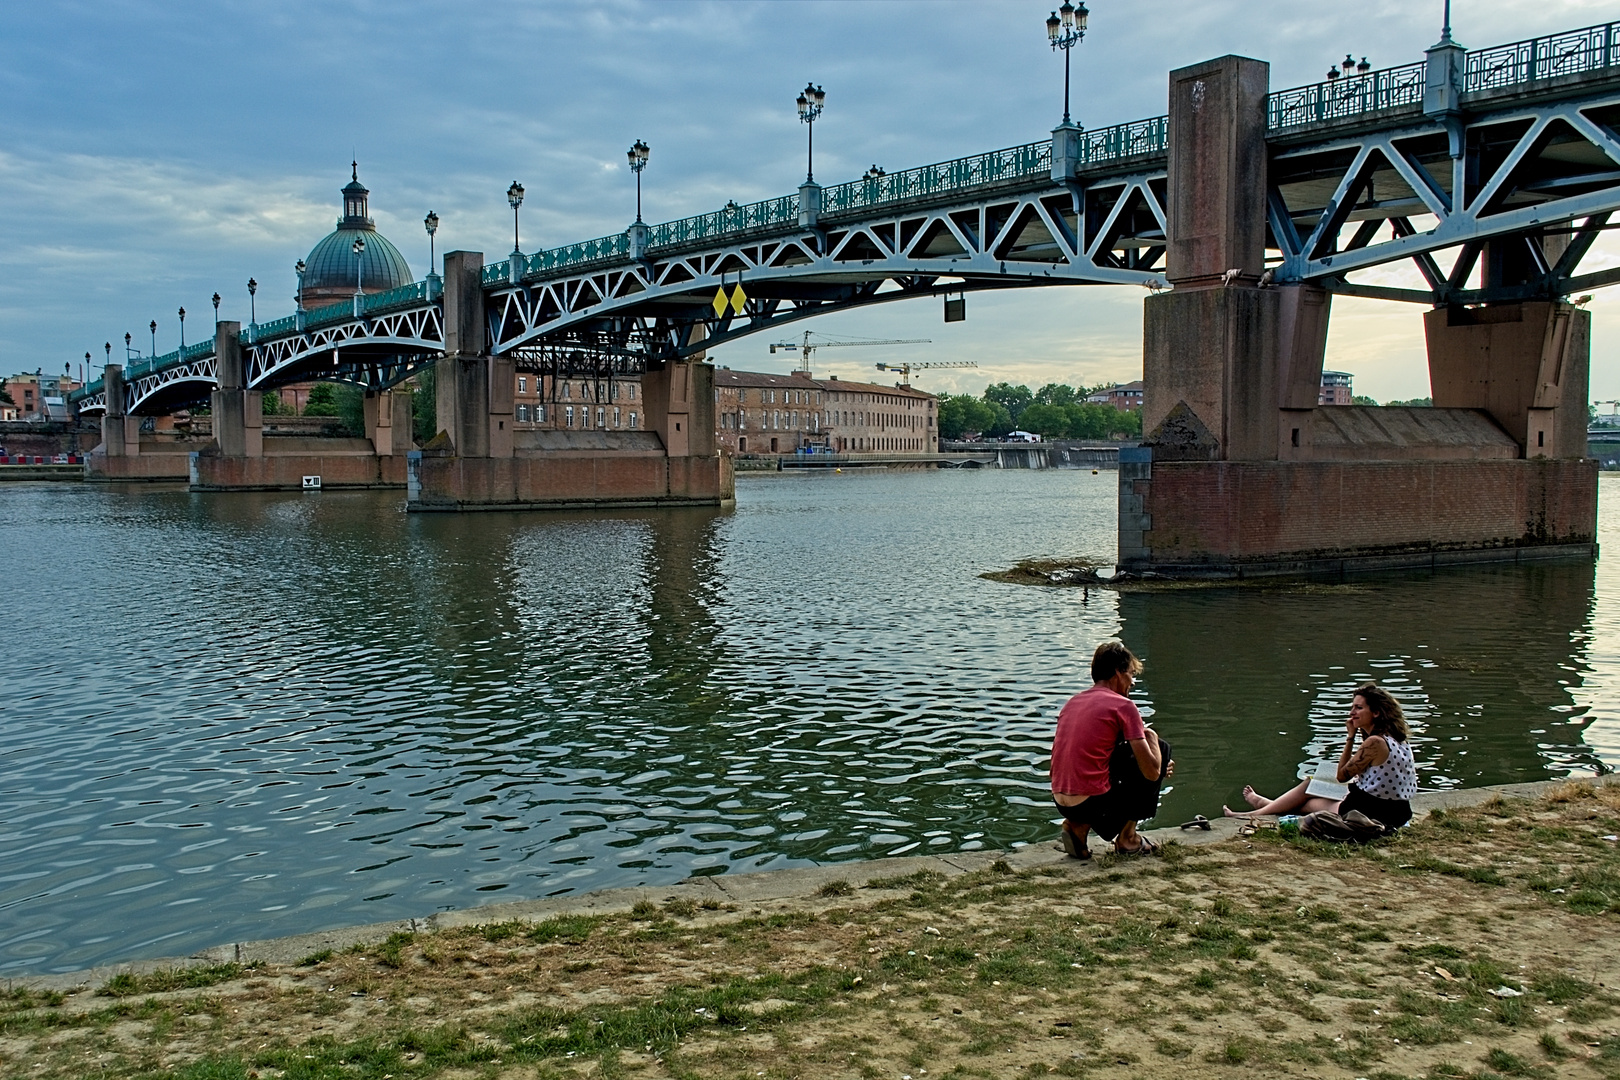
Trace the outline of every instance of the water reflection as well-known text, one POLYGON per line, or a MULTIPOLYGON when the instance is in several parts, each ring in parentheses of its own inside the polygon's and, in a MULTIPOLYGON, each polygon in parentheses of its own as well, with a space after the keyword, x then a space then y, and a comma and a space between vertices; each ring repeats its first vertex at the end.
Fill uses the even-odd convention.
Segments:
POLYGON ((1141 650, 1148 665, 1141 687, 1178 750, 1178 784, 1234 801, 1242 781, 1270 794, 1292 785, 1303 762, 1336 757, 1342 745, 1345 713, 1354 687, 1375 680, 1396 695, 1412 724, 1421 785, 1427 788, 1532 780, 1599 768, 1600 761, 1581 739, 1590 717, 1571 694, 1590 670, 1581 653, 1594 601, 1594 566, 1580 561, 1518 567, 1485 567, 1372 578, 1346 585, 1287 586, 1126 594, 1120 600, 1122 635, 1141 650))
MULTIPOLYGON (((749 478, 734 513, 406 516, 393 493, 195 496, 182 491, 17 486, 0 499, 0 551, 19 586, 7 598, 8 659, 20 677, 0 703, 0 969, 53 970, 514 898, 808 862, 1051 842, 1045 768, 1056 709, 1080 687, 1095 642, 1118 633, 1150 661, 1140 692, 1176 745, 1181 769, 1162 816, 1173 821, 1218 808, 1245 781, 1277 787, 1341 738, 1343 697, 1358 679, 1376 675, 1411 705, 1428 785, 1525 780, 1620 757, 1620 570, 1576 564, 1462 570, 1323 589, 1228 589, 1124 595, 1002 585, 977 576, 1029 556, 1113 557, 1114 478, 1083 473, 953 473, 749 478)), ((1605 508, 1603 543, 1620 541, 1605 508)))

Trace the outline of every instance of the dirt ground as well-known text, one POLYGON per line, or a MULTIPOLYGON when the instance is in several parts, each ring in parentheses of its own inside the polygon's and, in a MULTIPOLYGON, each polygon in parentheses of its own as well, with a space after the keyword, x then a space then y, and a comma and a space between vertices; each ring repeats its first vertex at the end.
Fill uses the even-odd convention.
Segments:
POLYGON ((1620 786, 1570 784, 1535 802, 1503 801, 1433 815, 1392 840, 1360 849, 1324 846, 1271 831, 1202 848, 1169 846, 1161 857, 1057 864, 1017 873, 1004 864, 950 880, 928 873, 854 886, 835 881, 791 910, 763 916, 682 901, 611 917, 570 916, 409 935, 284 966, 234 964, 119 978, 71 996, 12 989, 0 1003, 0 1076, 39 1078, 523 1078, 802 1078, 1219 1077, 1567 1077, 1620 1079, 1620 887, 1620 786))

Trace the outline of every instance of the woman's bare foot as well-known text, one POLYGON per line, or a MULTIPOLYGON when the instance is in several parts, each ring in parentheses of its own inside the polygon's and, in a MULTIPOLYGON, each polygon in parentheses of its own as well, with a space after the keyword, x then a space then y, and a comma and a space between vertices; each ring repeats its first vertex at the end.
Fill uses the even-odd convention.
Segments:
POLYGON ((1248 804, 1253 808, 1258 808, 1266 805, 1270 800, 1257 794, 1251 786, 1245 785, 1242 792, 1243 797, 1248 804))
POLYGON ((1251 816, 1251 812, 1238 812, 1231 809, 1223 804, 1222 808, 1224 816, 1233 818, 1242 817, 1246 818, 1251 816))

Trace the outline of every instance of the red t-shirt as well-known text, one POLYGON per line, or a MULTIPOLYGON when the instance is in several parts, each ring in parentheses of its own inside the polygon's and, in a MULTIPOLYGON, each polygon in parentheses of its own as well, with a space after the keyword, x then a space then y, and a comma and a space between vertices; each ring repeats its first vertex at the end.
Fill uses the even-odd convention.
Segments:
POLYGON ((1053 744, 1051 767, 1051 789, 1056 794, 1094 796, 1107 792, 1110 787, 1109 763, 1118 739, 1134 740, 1145 738, 1145 730, 1138 708, 1128 699, 1100 683, 1070 698, 1061 711, 1053 744))

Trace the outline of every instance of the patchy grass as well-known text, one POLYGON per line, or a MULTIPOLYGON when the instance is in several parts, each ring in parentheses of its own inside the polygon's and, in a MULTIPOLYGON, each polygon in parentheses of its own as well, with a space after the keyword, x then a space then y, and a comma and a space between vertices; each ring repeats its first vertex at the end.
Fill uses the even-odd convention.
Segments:
POLYGON ((650 1078, 1163 1076, 1215 1080, 1304 1074, 1371 1078, 1620 1077, 1619 997, 1608 974, 1620 969, 1620 917, 1606 892, 1618 869, 1608 835, 1620 830, 1620 791, 1572 785, 1537 803, 1504 801, 1436 816, 1369 848, 1331 847, 1275 834, 1108 866, 1057 863, 1018 873, 1003 860, 982 872, 951 878, 931 872, 825 886, 816 897, 739 912, 717 902, 643 902, 627 915, 558 917, 411 934, 279 966, 214 965, 116 977, 94 992, 62 995, 15 988, 0 996, 0 1076, 121 1080, 335 1080, 341 1078, 650 1078))

